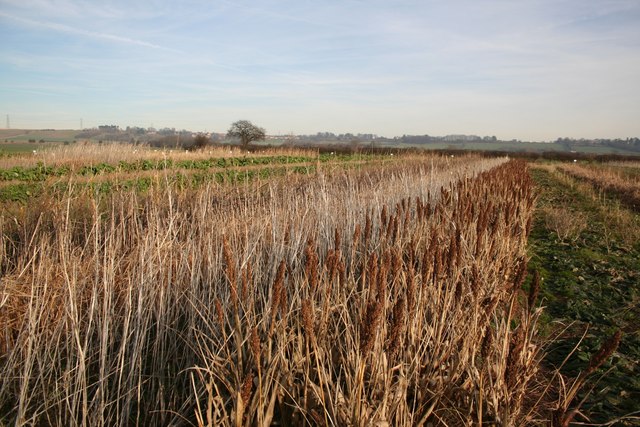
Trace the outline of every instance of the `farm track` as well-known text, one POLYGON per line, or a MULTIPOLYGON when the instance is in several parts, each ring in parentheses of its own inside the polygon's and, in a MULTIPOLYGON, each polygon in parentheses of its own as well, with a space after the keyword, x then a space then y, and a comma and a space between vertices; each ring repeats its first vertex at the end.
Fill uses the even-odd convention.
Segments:
MULTIPOLYGON (((532 172, 539 194, 534 226, 529 240, 530 266, 541 274, 543 304, 546 308, 544 322, 550 336, 567 328, 549 347, 545 359, 548 367, 558 367, 571 352, 576 351, 562 368, 562 373, 573 379, 588 368, 590 356, 618 329, 623 333, 620 345, 612 360, 590 377, 589 381, 574 403, 585 397, 581 411, 594 423, 605 423, 639 410, 640 394, 640 259, 640 216, 610 199, 603 198, 599 190, 589 183, 564 172, 568 167, 552 165, 532 168, 532 172), (585 393, 593 386, 592 394, 585 393)), ((620 420, 616 425, 637 425, 632 417, 620 420)))

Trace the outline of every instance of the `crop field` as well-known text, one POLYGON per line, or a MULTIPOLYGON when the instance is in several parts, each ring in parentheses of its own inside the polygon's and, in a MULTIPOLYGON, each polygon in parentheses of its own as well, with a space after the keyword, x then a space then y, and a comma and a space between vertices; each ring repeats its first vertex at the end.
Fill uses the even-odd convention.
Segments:
POLYGON ((120 144, 89 144, 85 145, 60 146, 53 149, 37 151, 28 155, 0 158, 0 201, 25 201, 38 195, 65 192, 70 189, 85 188, 102 193, 132 189, 145 190, 152 186, 164 186, 197 188, 206 182, 231 183, 292 174, 306 174, 324 167, 359 167, 366 164, 381 164, 393 160, 392 156, 345 154, 319 154, 315 151, 304 151, 287 149, 267 150, 254 154, 237 149, 216 148, 191 154, 182 150, 171 151, 155 150, 120 144))
POLYGON ((576 417, 585 386, 600 373, 622 338, 612 329, 588 349, 579 348, 583 369, 577 373, 554 361, 573 337, 556 334, 557 304, 548 315, 537 298, 551 292, 552 271, 543 269, 543 249, 531 256, 527 244, 538 233, 553 232, 536 212, 537 191, 525 162, 507 159, 427 154, 385 155, 340 155, 282 149, 252 153, 219 148, 192 153, 155 151, 142 147, 76 145, 0 160, 0 425, 361 425, 544 425, 566 425, 576 417))
POLYGON ((71 141, 75 139, 75 135, 80 131, 72 130, 32 130, 10 129, 0 129, 0 140, 3 141, 7 140, 14 141, 27 141, 30 139, 34 139, 38 141, 42 139, 48 141, 71 141))

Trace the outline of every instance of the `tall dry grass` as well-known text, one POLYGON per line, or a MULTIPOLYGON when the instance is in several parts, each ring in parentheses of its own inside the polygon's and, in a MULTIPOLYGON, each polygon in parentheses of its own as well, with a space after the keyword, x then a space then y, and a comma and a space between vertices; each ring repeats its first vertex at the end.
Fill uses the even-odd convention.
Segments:
POLYGON ((582 232, 588 228, 588 218, 584 213, 577 211, 571 211, 565 203, 558 206, 546 206, 541 209, 545 222, 546 226, 549 230, 553 230, 561 241, 574 243, 579 239, 582 232))
POLYGON ((95 425, 251 425, 290 424, 331 425, 503 424, 525 424, 541 417, 541 389, 535 379, 538 362, 535 297, 519 298, 526 270, 526 245, 534 199, 524 163, 494 159, 429 157, 383 168, 368 168, 255 182, 233 187, 208 186, 197 190, 154 189, 148 194, 118 193, 102 198, 84 193, 70 194, 62 200, 44 199, 28 210, 6 213, 0 218, 2 283, 0 289, 0 417, 6 424, 95 425))
POLYGON ((599 190, 612 194, 618 198, 622 203, 636 212, 640 212, 640 179, 638 176, 628 175, 614 167, 588 166, 570 164, 560 166, 558 169, 572 177, 586 182, 599 190))
POLYGON ((633 161, 627 160, 629 161, 609 161, 602 164, 606 167, 624 168, 631 169, 636 169, 640 168, 640 161, 636 160, 637 161, 633 161))
MULTIPOLYGON (((601 219, 602 233, 605 245, 609 248, 613 242, 631 247, 640 240, 639 228, 638 226, 640 219, 629 204, 617 197, 618 193, 605 190, 607 179, 607 173, 596 179, 599 170, 608 171, 610 167, 625 166, 635 162, 608 162, 603 165, 590 168, 586 168, 591 179, 583 178, 581 174, 573 167, 567 169, 566 165, 539 165, 535 167, 545 169, 566 186, 574 188, 595 202, 597 206, 597 212, 601 219)), ((566 241, 575 241, 580 237, 580 233, 588 228, 589 219, 584 213, 574 212, 562 204, 558 206, 551 206, 543 207, 542 210, 546 215, 545 221, 548 227, 556 232, 559 238, 566 241)), ((623 173, 614 170, 610 172, 619 180, 626 180, 623 173)), ((580 165, 578 170, 583 171, 584 167, 580 165)))

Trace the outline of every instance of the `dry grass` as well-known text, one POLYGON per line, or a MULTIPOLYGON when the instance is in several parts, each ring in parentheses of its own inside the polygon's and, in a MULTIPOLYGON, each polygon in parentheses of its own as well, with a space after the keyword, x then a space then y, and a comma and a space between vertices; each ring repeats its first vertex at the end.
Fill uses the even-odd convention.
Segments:
POLYGON ((604 163, 605 166, 615 167, 628 168, 633 168, 635 169, 640 168, 640 161, 612 161, 604 163))
MULTIPOLYGON (((638 222, 640 218, 637 214, 637 203, 633 201, 640 196, 640 184, 637 180, 625 178, 624 174, 609 167, 609 165, 620 166, 627 166, 637 164, 637 162, 612 162, 605 165, 588 168, 573 166, 552 167, 548 169, 559 179, 570 186, 579 188, 580 192, 598 202, 598 212, 602 220, 607 247, 612 239, 631 247, 640 240, 638 222)), ((578 216, 577 226, 568 225, 569 229, 576 228, 575 232, 582 229, 582 219, 578 216)), ((571 229, 568 235, 576 235, 571 229)), ((567 222, 565 217, 562 222, 567 222)))
POLYGON ((588 218, 583 212, 573 212, 566 206, 546 206, 541 209, 548 229, 553 230, 561 241, 575 242, 579 238, 581 234, 588 226, 588 218))
POLYGON ((625 174, 621 171, 614 167, 586 166, 572 164, 568 165, 563 165, 558 169, 574 178, 587 182, 597 189, 616 196, 622 203, 636 212, 640 212, 640 177, 625 174))
POLYGON ((252 425, 289 424, 330 425, 503 424, 527 424, 543 417, 542 390, 534 380, 540 356, 535 338, 538 310, 519 293, 526 271, 526 243, 535 198, 523 163, 473 158, 453 159, 433 156, 389 166, 259 181, 236 187, 209 186, 175 193, 171 188, 153 190, 147 195, 121 192, 103 199, 87 194, 70 194, 63 200, 46 199, 24 211, 6 212, 0 219, 2 281, 0 291, 0 422, 9 424, 92 425, 252 425))

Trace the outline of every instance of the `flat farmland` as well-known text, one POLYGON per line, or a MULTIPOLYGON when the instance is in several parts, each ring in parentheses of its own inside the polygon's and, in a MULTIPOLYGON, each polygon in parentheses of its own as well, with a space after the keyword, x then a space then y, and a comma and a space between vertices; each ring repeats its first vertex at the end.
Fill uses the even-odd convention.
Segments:
POLYGON ((505 158, 424 154, 320 154, 316 151, 276 149, 251 153, 234 148, 207 149, 197 152, 151 150, 145 147, 74 144, 32 154, 0 158, 0 423, 15 425, 377 425, 544 424, 552 421, 563 426, 574 418, 578 392, 617 349, 616 335, 586 353, 585 374, 573 378, 575 387, 565 387, 570 374, 548 366, 549 321, 538 297, 545 289, 537 270, 530 268, 528 248, 538 194, 526 163, 505 158))
POLYGON ((38 140, 43 139, 49 141, 58 141, 71 140, 75 139, 75 135, 80 131, 76 130, 35 130, 13 129, 0 129, 0 140, 9 140, 20 141, 32 139, 38 140))

